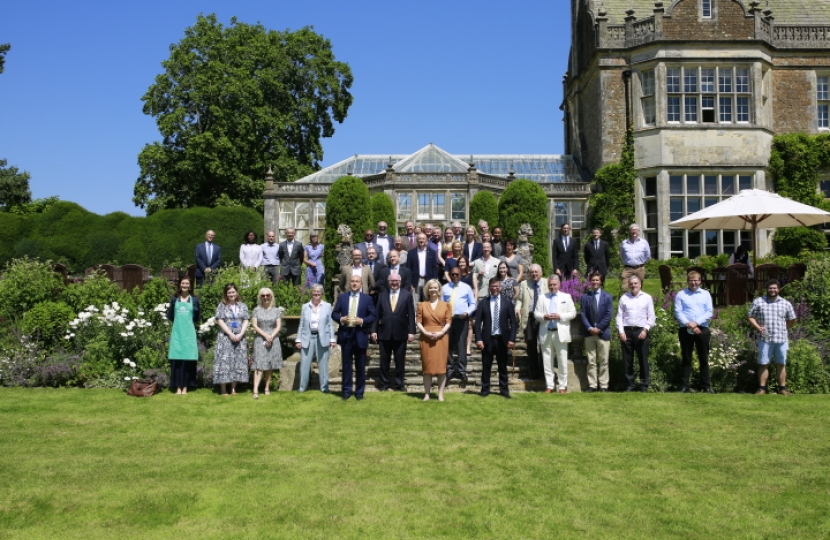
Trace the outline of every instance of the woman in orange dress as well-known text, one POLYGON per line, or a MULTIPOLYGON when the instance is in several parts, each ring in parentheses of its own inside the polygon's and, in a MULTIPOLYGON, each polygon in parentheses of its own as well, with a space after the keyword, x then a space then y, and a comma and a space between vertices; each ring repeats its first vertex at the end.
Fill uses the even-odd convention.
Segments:
POLYGON ((424 401, 429 401, 433 375, 437 375, 439 401, 444 401, 443 395, 446 379, 448 344, 448 334, 452 318, 450 304, 441 300, 441 287, 438 279, 432 279, 426 283, 424 287, 428 301, 418 303, 416 319, 417 327, 420 333, 420 347, 422 362, 423 379, 425 392, 424 401))

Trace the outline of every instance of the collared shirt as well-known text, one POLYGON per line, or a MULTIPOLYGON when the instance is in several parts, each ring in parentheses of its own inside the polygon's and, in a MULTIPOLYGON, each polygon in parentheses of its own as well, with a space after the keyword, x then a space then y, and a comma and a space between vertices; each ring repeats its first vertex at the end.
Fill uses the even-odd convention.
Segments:
POLYGON ((262 244, 263 261, 262 261, 264 265, 279 265, 280 261, 278 255, 279 245, 276 243, 267 243, 262 244))
POLYGON ((707 327, 710 320, 713 314, 713 303, 709 292, 700 288, 696 291, 692 291, 687 288, 677 293, 674 304, 675 316, 680 326, 684 327, 690 322, 694 322, 703 327, 707 327))
POLYGON ((377 246, 381 247, 384 255, 388 255, 388 254, 393 246, 393 242, 389 235, 382 235, 378 234, 375 238, 375 242, 377 246))
POLYGON ((436 241, 432 237, 428 239, 427 246, 434 251, 438 251, 440 247, 441 243, 440 240, 436 241))
POLYGON ((501 331, 500 326, 502 322, 499 317, 500 313, 496 310, 496 306, 500 306, 500 299, 498 296, 494 296, 490 295, 490 300, 491 318, 493 323, 493 327, 491 335, 501 335, 501 331))
POLYGON ((453 288, 458 288, 455 297, 452 316, 466 314, 470 316, 474 313, 476 306, 476 297, 471 287, 465 283, 459 281, 454 287, 452 282, 442 286, 442 296, 444 301, 449 303, 453 292, 453 288))
POLYGON ((291 255, 293 251, 294 243, 294 241, 286 241, 286 250, 289 255, 291 255))
POLYGON ((362 265, 357 267, 353 266, 351 268, 351 275, 354 276, 360 276, 362 279, 362 273, 363 267, 362 265))
POLYGON ((656 320, 652 297, 648 294, 641 291, 637 296, 633 296, 631 292, 627 293, 620 298, 616 320, 618 330, 621 334, 626 326, 641 327, 648 330, 655 325, 656 320))
MULTIPOLYGON (((549 292, 545 295, 548 301, 548 306, 547 313, 550 314, 558 313, 557 303, 558 299, 558 293, 551 293, 549 292)), ((557 320, 550 320, 547 325, 548 330, 552 330, 557 328, 557 320)))
POLYGON ((792 304, 787 300, 779 296, 774 300, 770 300, 767 295, 754 299, 749 312, 748 317, 756 319, 757 323, 765 328, 766 332, 758 337, 760 340, 770 343, 784 343, 788 342, 788 335, 787 322, 796 318, 792 304))
POLYGON ((602 296, 602 289, 600 288, 595 291, 591 288, 582 295, 582 305, 585 306, 586 302, 594 302, 594 320, 588 320, 593 325, 592 327, 596 328, 603 315, 599 311, 600 300, 602 296))
POLYGON ((213 249, 213 243, 209 242, 205 242, 206 256, 207 254, 208 264, 209 264, 212 259, 213 249))
POLYGON ((620 251, 622 263, 627 266, 639 266, 645 264, 651 257, 651 251, 648 242, 640 237, 636 242, 631 242, 629 237, 621 243, 620 251))
POLYGON ((426 265, 427 253, 426 248, 422 250, 419 247, 417 254, 419 261, 419 277, 426 276, 426 265))

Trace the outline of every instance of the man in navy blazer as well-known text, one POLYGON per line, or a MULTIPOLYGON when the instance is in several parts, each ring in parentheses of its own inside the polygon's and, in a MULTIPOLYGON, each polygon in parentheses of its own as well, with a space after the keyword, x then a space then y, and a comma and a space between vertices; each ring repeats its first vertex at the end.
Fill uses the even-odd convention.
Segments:
POLYGON ((195 277, 197 285, 201 286, 206 275, 210 276, 212 272, 218 268, 221 262, 221 251, 219 246, 213 243, 215 236, 214 231, 208 230, 205 235, 206 242, 197 244, 195 253, 196 265, 195 277))
POLYGON ((387 266, 380 267, 374 272, 375 285, 380 293, 389 290, 388 279, 391 274, 399 274, 401 279, 401 288, 408 291, 411 291, 411 274, 409 269, 404 265, 400 264, 399 252, 393 248, 389 253, 387 266))
POLYGON ((304 257, 303 258, 304 250, 303 246, 300 241, 295 240, 295 228, 287 228, 285 232, 287 239, 279 244, 278 253, 278 257, 282 266, 281 274, 283 278, 290 281, 295 285, 299 285, 301 280, 301 267, 304 257))
POLYGON ((438 263, 436 251, 430 249, 427 245, 427 238, 424 233, 420 233, 417 237, 417 247, 409 251, 407 255, 407 266, 410 271, 412 292, 416 300, 423 298, 423 287, 425 283, 431 279, 438 279, 438 263))
POLYGON ((349 281, 349 292, 340 295, 332 313, 332 319, 340 324, 337 337, 337 342, 341 347, 342 354, 343 394, 342 400, 348 400, 353 392, 353 366, 356 373, 356 379, 354 387, 354 394, 357 400, 362 400, 365 391, 367 350, 369 342, 369 332, 376 319, 374 304, 370 296, 360 292, 362 287, 362 276, 352 275, 349 281), (353 301, 357 303, 354 309, 354 317, 350 316, 353 301))
POLYGON ((494 355, 498 365, 500 395, 510 399, 507 370, 508 350, 513 349, 515 344, 517 329, 517 322, 514 305, 507 297, 501 296, 501 282, 497 277, 489 282, 489 296, 480 299, 476 311, 474 323, 474 332, 477 348, 482 351, 482 378, 480 395, 485 398, 490 392, 490 381, 494 355), (494 324, 493 311, 498 306, 498 324, 494 324))
POLYGON ((560 229, 560 237, 553 242, 553 256, 555 271, 562 281, 568 280, 575 276, 578 272, 579 266, 579 242, 571 236, 571 225, 565 222, 560 229))
POLYGON ((613 299, 611 295, 602 289, 602 276, 600 272, 596 271, 590 275, 590 289, 581 297, 581 319, 586 337, 584 342, 588 361, 588 377, 589 385, 588 392, 594 392, 598 391, 607 392, 609 383, 608 362, 609 357, 613 304, 613 299))
POLYGON ((608 243, 601 238, 602 232, 599 228, 592 229, 592 238, 585 243, 583 250, 584 257, 587 268, 587 275, 589 276, 594 272, 599 272, 604 280, 610 265, 610 251, 608 243))
POLYGON ((380 354, 380 389, 384 391, 390 388, 390 378, 389 373, 392 355, 394 354, 396 375, 394 389, 405 392, 405 359, 407 343, 414 340, 416 327, 415 322, 415 304, 410 292, 401 288, 402 280, 400 274, 391 274, 388 279, 389 289, 380 293, 376 309, 376 318, 372 328, 372 339, 379 342, 380 354))

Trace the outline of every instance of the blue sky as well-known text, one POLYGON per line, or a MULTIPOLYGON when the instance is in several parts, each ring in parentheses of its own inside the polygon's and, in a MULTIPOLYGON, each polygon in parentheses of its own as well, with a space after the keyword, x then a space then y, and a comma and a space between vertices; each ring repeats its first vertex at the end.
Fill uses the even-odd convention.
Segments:
POLYGON ((276 30, 295 29, 309 25, 332 42, 336 57, 352 66, 354 103, 333 137, 323 140, 325 166, 357 153, 411 153, 431 142, 452 153, 560 153, 564 152, 561 100, 569 46, 569 4, 563 0, 498 2, 494 1, 423 0, 418 2, 297 0, 216 2, 183 0, 131 2, 7 0, 0 5, 0 43, 12 43, 0 85, 0 158, 30 173, 34 198, 55 195, 101 214, 117 211, 144 215, 132 202, 133 185, 139 173, 136 157, 144 145, 159 139, 154 119, 143 114, 141 98, 167 59, 170 45, 179 41, 200 13, 215 13, 224 25, 232 16, 276 30))

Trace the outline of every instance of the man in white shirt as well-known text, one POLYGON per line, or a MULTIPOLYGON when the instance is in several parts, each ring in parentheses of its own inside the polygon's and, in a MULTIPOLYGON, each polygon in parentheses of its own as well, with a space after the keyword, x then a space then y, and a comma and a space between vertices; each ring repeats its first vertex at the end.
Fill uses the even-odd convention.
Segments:
POLYGON ((478 290, 477 298, 483 298, 488 296, 489 282, 492 278, 496 276, 499 260, 491 256, 492 248, 490 242, 483 242, 482 247, 483 257, 475 261, 473 265, 473 271, 477 274, 478 290))
POLYGON ((449 333, 450 337, 448 352, 448 360, 446 381, 456 377, 467 383, 468 377, 466 372, 467 360, 467 344, 470 317, 474 314, 476 307, 476 296, 469 285, 460 281, 461 275, 461 270, 455 267, 449 271, 450 281, 442 287, 443 300, 451 305, 452 319, 449 333))
POLYGON ((624 289, 628 288, 627 281, 632 274, 638 276, 641 284, 645 277, 645 265, 651 257, 651 253, 650 246, 646 240, 640 238, 640 227, 636 224, 632 224, 629 228, 630 237, 621 243, 620 248, 621 261, 624 266, 621 276, 621 284, 624 289))
POLYGON ((387 234, 388 224, 384 221, 380 221, 377 225, 378 232, 375 238, 375 243, 381 248, 379 253, 388 254, 394 247, 394 239, 387 234))
POLYGON ((355 248, 352 252, 352 264, 347 266, 342 266, 339 282, 341 292, 346 290, 352 276, 357 276, 361 278, 361 291, 365 294, 369 294, 371 289, 375 284, 374 277, 368 266, 362 263, 363 253, 359 250, 355 248))
POLYGON ((555 274, 548 277, 548 286, 549 292, 540 298, 533 313, 534 318, 539 322, 539 342, 541 346, 547 394, 553 393, 555 388, 553 358, 556 357, 557 367, 558 390, 559 394, 566 394, 568 383, 568 344, 571 340, 570 327, 570 321, 576 317, 576 312, 572 298, 569 294, 560 291, 560 278, 555 274))
POLYGON ((652 297, 646 293, 642 291, 642 283, 638 275, 630 275, 629 280, 629 291, 620 298, 617 312, 616 321, 623 354, 625 375, 628 384, 625 391, 630 392, 636 389, 633 361, 634 353, 638 357, 640 369, 640 392, 647 392, 650 381, 648 358, 649 346, 649 331, 655 324, 656 320, 652 297))

